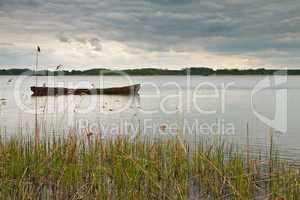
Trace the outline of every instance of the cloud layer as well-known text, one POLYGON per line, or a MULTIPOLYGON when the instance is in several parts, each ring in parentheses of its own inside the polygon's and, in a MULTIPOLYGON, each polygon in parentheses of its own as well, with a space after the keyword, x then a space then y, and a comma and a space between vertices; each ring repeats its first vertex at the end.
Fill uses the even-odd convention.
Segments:
POLYGON ((207 0, 203 1, 195 0, 130 0, 125 1, 115 0, 75 0, 71 1, 63 0, 0 0, 0 67, 32 65, 34 48, 37 44, 41 45, 43 52, 41 60, 44 66, 50 67, 59 63, 63 63, 71 68, 101 67, 106 66, 129 68, 134 67, 154 67, 177 68, 193 66, 228 67, 288 67, 292 68, 300 67, 300 2, 295 0, 280 1, 276 0, 250 0, 207 0))

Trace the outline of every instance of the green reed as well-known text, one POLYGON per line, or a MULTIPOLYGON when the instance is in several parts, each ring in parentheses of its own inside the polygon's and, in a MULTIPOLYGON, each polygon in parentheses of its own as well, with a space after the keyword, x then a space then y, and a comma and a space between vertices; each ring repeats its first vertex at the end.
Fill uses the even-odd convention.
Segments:
POLYGON ((53 136, 41 139, 37 145, 33 138, 22 136, 14 136, 10 138, 0 138, 0 199, 7 199, 202 199, 252 199, 256 198, 267 199, 300 199, 300 177, 298 168, 274 155, 270 157, 258 156, 247 156, 235 145, 223 142, 204 139, 196 144, 191 145, 179 138, 152 139, 141 136, 133 140, 126 137, 109 138, 103 139, 96 135, 86 138, 71 135, 67 137, 53 136))

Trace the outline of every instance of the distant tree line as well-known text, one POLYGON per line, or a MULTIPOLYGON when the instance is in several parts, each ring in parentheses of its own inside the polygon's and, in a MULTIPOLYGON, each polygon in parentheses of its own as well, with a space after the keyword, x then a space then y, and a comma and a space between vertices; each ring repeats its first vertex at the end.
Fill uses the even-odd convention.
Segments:
POLYGON ((89 76, 104 75, 121 75, 125 74, 133 76, 138 76, 136 75, 142 76, 151 75, 155 76, 160 75, 198 75, 202 76, 219 75, 272 75, 275 73, 285 73, 289 75, 300 75, 300 69, 279 70, 262 68, 256 69, 217 69, 215 70, 210 68, 202 67, 196 67, 192 68, 185 68, 178 70, 163 69, 151 68, 131 69, 119 70, 113 70, 102 68, 93 69, 85 70, 69 70, 71 71, 65 70, 56 71, 46 70, 41 70, 36 72, 32 70, 28 69, 0 69, 0 75, 32 75, 47 76, 68 75, 70 76, 75 75, 80 76, 85 75, 89 76))

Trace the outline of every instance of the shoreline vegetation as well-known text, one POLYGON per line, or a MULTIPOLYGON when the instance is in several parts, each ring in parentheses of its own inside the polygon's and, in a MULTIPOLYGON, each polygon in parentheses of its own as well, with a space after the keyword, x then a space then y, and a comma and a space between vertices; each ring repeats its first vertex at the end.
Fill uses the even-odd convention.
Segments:
POLYGON ((266 155, 261 154, 249 155, 247 150, 223 141, 210 139, 202 139, 196 143, 190 143, 177 136, 165 138, 153 139, 138 135, 134 138, 123 137, 109 138, 103 138, 99 135, 91 135, 84 137, 71 133, 67 136, 48 136, 42 139, 36 140, 32 137, 19 135, 6 138, 0 136, 0 199, 239 199, 272 199, 276 200, 295 199, 300 199, 300 177, 299 166, 279 158, 271 141, 266 155))
MULTIPOLYGON (((104 68, 99 68, 84 70, 61 70, 57 71, 51 70, 39 70, 36 74, 40 76, 57 76, 61 75, 72 76, 96 76, 100 75, 115 76, 119 75, 142 76, 157 76, 188 75, 210 76, 215 75, 273 75, 275 74, 300 75, 300 69, 290 69, 286 70, 268 69, 263 68, 255 69, 214 69, 203 67, 197 68, 185 68, 178 70, 151 68, 130 69, 118 70, 112 70, 104 68)), ((35 75, 35 72, 32 70, 27 68, 21 69, 16 68, 14 69, 0 69, 0 76, 3 75, 35 75)))

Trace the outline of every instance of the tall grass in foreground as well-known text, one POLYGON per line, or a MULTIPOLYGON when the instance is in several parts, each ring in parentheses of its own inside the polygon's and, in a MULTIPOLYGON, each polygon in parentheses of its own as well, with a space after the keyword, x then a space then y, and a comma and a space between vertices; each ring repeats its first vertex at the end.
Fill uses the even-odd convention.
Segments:
POLYGON ((0 138, 0 199, 256 199, 300 199, 300 177, 298 168, 292 166, 288 163, 278 159, 274 155, 270 158, 256 157, 246 158, 234 145, 223 143, 217 143, 205 140, 192 146, 177 138, 173 138, 157 140, 144 138, 133 140, 123 137, 108 139, 93 138, 88 140, 74 136, 64 137, 51 137, 41 140, 36 146, 34 139, 20 136, 7 139, 0 138))

